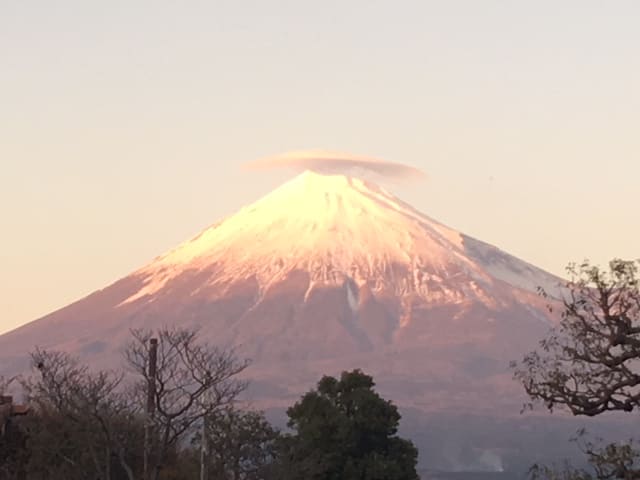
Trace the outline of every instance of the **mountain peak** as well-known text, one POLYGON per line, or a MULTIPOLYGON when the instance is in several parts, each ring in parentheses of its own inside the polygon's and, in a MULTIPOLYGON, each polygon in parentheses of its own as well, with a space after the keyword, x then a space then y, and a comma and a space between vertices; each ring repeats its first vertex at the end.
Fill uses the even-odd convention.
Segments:
POLYGON ((227 219, 207 229, 199 235, 159 258, 138 273, 146 276, 145 287, 127 301, 132 301, 155 292, 170 280, 186 271, 202 271, 216 264, 216 283, 222 279, 256 277, 261 285, 270 284, 272 279, 296 271, 308 272, 313 281, 330 282, 336 276, 353 278, 358 284, 373 280, 382 285, 392 272, 403 270, 407 284, 417 282, 416 271, 444 274, 444 270, 453 264, 469 270, 475 267, 463 256, 461 235, 421 214, 379 186, 361 179, 342 175, 329 175, 306 171, 227 219))
POLYGON ((348 184, 351 176, 344 174, 320 172, 312 169, 307 169, 293 178, 290 182, 317 183, 340 185, 348 184))
POLYGON ((548 286, 554 280, 551 276, 490 246, 466 236, 424 215, 376 184, 355 177, 306 171, 235 214, 216 224, 134 273, 134 277, 142 280, 141 288, 121 303, 125 304, 138 301, 164 290, 177 279, 196 275, 202 280, 197 290, 214 291, 251 278, 261 293, 294 274, 304 275, 313 286, 335 286, 351 282, 355 289, 366 285, 376 293, 386 291, 395 296, 415 295, 422 302, 456 303, 475 299, 486 305, 495 305, 498 299, 494 282, 503 281, 515 288, 533 291, 538 284, 548 286))
MULTIPOLYGON (((292 392, 316 375, 348 366, 369 368, 392 381, 408 381, 407 401, 434 406, 444 398, 451 404, 452 395, 438 396, 438 389, 458 381, 465 392, 474 388, 474 375, 503 376, 505 364, 548 327, 549 318, 544 303, 535 293, 536 285, 551 286, 558 279, 492 246, 473 239, 426 216, 376 184, 351 176, 322 174, 308 170, 147 265, 94 294, 0 338, 0 366, 26 361, 25 353, 35 345, 76 353, 97 363, 113 361, 130 328, 152 328, 171 324, 198 327, 206 341, 240 346, 244 354, 256 360, 252 375, 267 385, 277 385, 292 392), (300 376, 290 370, 300 368, 300 376)), ((488 383, 489 405, 503 396, 488 383)), ((476 404, 477 394, 461 395, 476 404)))
POLYGON ((312 170, 306 170, 282 185, 269 194, 266 198, 270 197, 291 196, 304 196, 306 200, 310 200, 314 197, 321 197, 324 195, 342 195, 350 193, 353 194, 365 194, 369 192, 381 193, 392 197, 392 195, 375 183, 353 176, 343 174, 331 173, 323 173, 312 170))

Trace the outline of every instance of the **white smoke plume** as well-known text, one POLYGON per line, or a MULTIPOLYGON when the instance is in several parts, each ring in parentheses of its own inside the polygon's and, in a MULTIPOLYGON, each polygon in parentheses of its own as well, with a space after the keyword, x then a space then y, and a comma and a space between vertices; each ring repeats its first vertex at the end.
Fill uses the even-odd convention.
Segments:
POLYGON ((365 156, 358 156, 342 153, 323 151, 297 151, 261 159, 245 164, 245 168, 249 170, 266 170, 286 168, 299 172, 309 170, 327 174, 344 174, 358 176, 366 176, 370 174, 394 181, 404 180, 424 179, 426 175, 420 169, 407 165, 365 156))

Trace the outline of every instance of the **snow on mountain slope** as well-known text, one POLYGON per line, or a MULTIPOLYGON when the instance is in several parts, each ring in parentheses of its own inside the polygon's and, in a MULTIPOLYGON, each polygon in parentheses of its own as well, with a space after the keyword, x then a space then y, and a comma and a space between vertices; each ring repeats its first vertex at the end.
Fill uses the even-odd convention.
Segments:
POLYGON ((493 246, 462 234, 466 254, 483 267, 488 274, 513 286, 533 292, 538 292, 540 287, 549 295, 559 298, 562 289, 563 281, 559 278, 535 266, 514 257, 493 246))
MULTIPOLYGON (((349 278, 359 285, 367 283, 375 290, 392 284, 397 294, 415 292, 426 299, 438 294, 428 287, 431 282, 442 283, 446 277, 453 286, 451 295, 481 295, 479 285, 489 286, 495 278, 525 289, 536 288, 528 277, 530 271, 514 258, 503 253, 500 266, 482 250, 481 243, 464 236, 418 212, 380 187, 356 178, 306 172, 224 221, 209 228, 196 237, 157 259, 135 274, 144 278, 145 286, 122 303, 129 303, 153 294, 186 271, 201 271, 214 264, 220 266, 215 276, 206 281, 213 283, 255 277, 263 291, 294 270, 308 271, 314 284, 339 284, 349 278), (491 269, 481 263, 489 259, 491 269), (476 255, 469 257, 467 249, 476 255)), ((546 285, 554 281, 552 277, 538 274, 534 280, 542 280, 546 285)))
POLYGON ((255 363, 248 372, 264 390, 260 400, 268 402, 266 391, 297 394, 323 373, 335 373, 344 368, 362 367, 376 375, 382 385, 405 385, 394 389, 396 401, 430 409, 466 403, 495 407, 512 398, 513 387, 506 366, 531 346, 549 328, 550 317, 534 288, 554 286, 557 278, 494 247, 464 235, 424 215, 375 184, 355 178, 306 172, 121 280, 77 302, 0 337, 0 370, 21 369, 34 345, 69 351, 98 366, 114 365, 131 328, 156 328, 170 323, 199 328, 203 337, 216 343, 234 344, 255 363))

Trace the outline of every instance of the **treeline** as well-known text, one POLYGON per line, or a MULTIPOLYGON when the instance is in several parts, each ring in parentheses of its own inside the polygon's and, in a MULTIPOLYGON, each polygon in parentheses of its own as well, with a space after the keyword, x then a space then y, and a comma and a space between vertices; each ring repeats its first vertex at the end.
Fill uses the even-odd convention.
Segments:
POLYGON ((261 412, 243 408, 239 398, 247 385, 238 376, 249 365, 232 351, 200 342, 195 331, 175 328, 157 332, 133 331, 131 340, 124 350, 125 369, 110 371, 95 371, 65 353, 42 350, 32 352, 33 374, 19 380, 29 412, 22 416, 0 416, 0 480, 161 480, 195 479, 220 480, 385 479, 416 480, 417 451, 411 443, 396 436, 400 416, 396 407, 375 393, 373 379, 360 371, 344 372, 340 378, 322 377, 315 390, 310 391, 288 410, 290 432, 284 433, 271 426, 261 412))
MULTIPOLYGON (((290 432, 282 433, 273 428, 260 412, 239 409, 238 398, 247 386, 237 377, 248 365, 233 353, 198 341, 196 332, 182 329, 164 329, 153 336, 151 332, 135 331, 124 351, 125 371, 93 371, 64 353, 36 350, 32 355, 34 374, 21 380, 30 414, 11 418, 11 409, 0 408, 0 480, 159 480, 200 478, 204 480, 416 480, 417 451, 412 443, 396 436, 400 416, 396 407, 376 394, 372 378, 357 370, 343 373, 340 378, 324 377, 288 411, 290 432)), ((540 343, 540 348, 513 365, 515 377, 533 401, 542 403, 547 409, 563 408, 577 416, 594 417, 609 412, 640 412, 640 261, 612 260, 607 271, 589 264, 570 265, 562 299, 553 303, 559 310, 559 323, 540 343)), ((590 441, 579 431, 578 442, 586 456, 588 467, 534 465, 531 478, 553 480, 640 480, 640 450, 634 441, 606 444, 590 441)))

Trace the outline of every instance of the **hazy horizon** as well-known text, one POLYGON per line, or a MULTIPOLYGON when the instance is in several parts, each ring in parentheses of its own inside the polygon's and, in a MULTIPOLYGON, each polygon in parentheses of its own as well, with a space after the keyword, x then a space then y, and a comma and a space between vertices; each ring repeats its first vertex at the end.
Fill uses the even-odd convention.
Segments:
POLYGON ((562 275, 564 264, 587 257, 601 264, 613 257, 640 258, 638 214, 640 78, 640 4, 634 1, 496 2, 435 2, 197 2, 188 7, 168 2, 7 2, 0 7, 0 50, 3 60, 0 82, 0 156, 3 168, 0 208, 3 224, 0 283, 1 333, 40 317, 113 282, 271 190, 292 175, 286 172, 244 172, 241 164, 292 150, 334 150, 403 163, 426 172, 426 181, 394 185, 392 191, 424 213, 457 230, 487 242, 551 272, 562 275))

